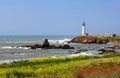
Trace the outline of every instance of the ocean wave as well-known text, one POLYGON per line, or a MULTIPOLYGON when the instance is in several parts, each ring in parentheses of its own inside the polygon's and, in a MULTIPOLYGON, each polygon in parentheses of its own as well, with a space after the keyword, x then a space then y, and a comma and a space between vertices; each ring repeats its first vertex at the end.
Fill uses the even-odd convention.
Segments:
POLYGON ((0 48, 1 49, 29 49, 29 47, 23 47, 11 46, 3 46, 1 47, 0 48))
MULTIPOLYGON (((65 38, 64 39, 54 40, 48 40, 50 44, 68 44, 69 41, 71 41, 71 39, 65 38)), ((43 41, 42 40, 38 41, 7 41, 2 43, 12 43, 10 44, 19 43, 17 44, 21 43, 25 43, 28 44, 29 43, 33 43, 33 45, 37 43, 39 44, 43 41)), ((31 49, 28 47, 22 47, 15 45, 13 46, 0 46, 0 49, 31 49)))
MULTIPOLYGON (((40 43, 40 41, 6 41, 6 42, 4 42, 4 43, 40 43)), ((2 43, 3 43, 3 42, 2 43)))
POLYGON ((13 62, 15 60, 0 60, 0 64, 7 63, 7 64, 13 62))
POLYGON ((4 46, 0 47, 2 49, 15 49, 17 47, 7 46, 4 46))
MULTIPOLYGON (((17 40, 19 41, 6 41, 0 42, 1 43, 13 44, 16 43, 41 43, 42 41, 43 40, 38 40, 34 41, 30 40, 26 41, 28 40, 19 40, 21 41, 17 40)), ((56 40, 57 39, 53 40, 55 39, 51 40, 48 39, 49 42, 53 44, 64 44, 69 42, 70 40, 71 42, 71 39, 65 38, 64 39, 60 39, 56 40)))
POLYGON ((94 50, 91 51, 87 51, 85 52, 73 53, 67 55, 70 56, 78 56, 82 55, 89 56, 101 56, 103 55, 99 54, 100 53, 94 50))
POLYGON ((68 44, 69 41, 71 41, 71 39, 65 38, 66 39, 58 40, 48 40, 50 43, 55 44, 68 44))
POLYGON ((24 58, 20 59, 16 59, 6 60, 0 60, 0 64, 7 63, 8 64, 14 62, 23 61, 31 59, 36 59, 34 58, 24 58))

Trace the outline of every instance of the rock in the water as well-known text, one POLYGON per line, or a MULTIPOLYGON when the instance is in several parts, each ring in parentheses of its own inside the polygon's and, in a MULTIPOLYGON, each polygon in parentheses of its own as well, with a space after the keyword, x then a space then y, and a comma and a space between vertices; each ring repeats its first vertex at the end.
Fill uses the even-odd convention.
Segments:
POLYGON ((41 45, 37 44, 33 45, 29 45, 21 46, 22 47, 26 47, 32 49, 42 48, 41 47, 41 45))
POLYGON ((49 48, 50 46, 49 41, 48 43, 48 39, 44 39, 42 42, 42 48, 49 48))
POLYGON ((118 47, 114 46, 115 47, 108 47, 99 49, 96 51, 100 51, 101 53, 100 54, 108 53, 115 54, 120 54, 119 50, 120 50, 118 47))
POLYGON ((64 45, 60 47, 63 49, 73 49, 75 48, 68 46, 70 45, 64 45))
POLYGON ((106 52, 106 50, 104 49, 99 49, 96 51, 106 52))
POLYGON ((55 47, 57 49, 73 49, 75 48, 68 45, 60 45, 55 47))
POLYGON ((32 49, 42 48, 41 47, 41 45, 37 44, 36 45, 32 45, 31 48, 32 49))
POLYGON ((60 46, 51 45, 49 44, 48 39, 44 39, 42 43, 42 45, 37 44, 35 45, 30 45, 20 46, 23 47, 27 47, 31 49, 43 48, 44 49, 74 49, 74 47, 70 47, 69 45, 58 45, 60 46))

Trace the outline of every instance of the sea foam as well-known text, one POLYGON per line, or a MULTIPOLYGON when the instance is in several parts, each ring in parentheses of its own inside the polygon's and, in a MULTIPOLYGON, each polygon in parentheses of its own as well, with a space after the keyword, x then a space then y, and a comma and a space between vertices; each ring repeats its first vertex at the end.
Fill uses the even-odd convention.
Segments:
POLYGON ((1 49, 29 49, 29 47, 23 47, 11 46, 3 46, 1 47, 0 48, 1 49))
POLYGON ((47 40, 52 44, 68 44, 69 41, 71 41, 71 39, 64 38, 66 39, 56 40, 47 40))

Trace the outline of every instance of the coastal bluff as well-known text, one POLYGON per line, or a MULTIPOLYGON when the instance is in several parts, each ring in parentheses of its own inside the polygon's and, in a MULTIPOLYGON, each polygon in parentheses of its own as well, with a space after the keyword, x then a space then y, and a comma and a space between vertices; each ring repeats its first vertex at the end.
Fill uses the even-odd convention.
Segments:
POLYGON ((104 44, 108 43, 108 41, 107 37, 103 37, 91 36, 77 36, 73 38, 70 42, 71 43, 79 43, 88 44, 92 43, 99 44, 104 44))

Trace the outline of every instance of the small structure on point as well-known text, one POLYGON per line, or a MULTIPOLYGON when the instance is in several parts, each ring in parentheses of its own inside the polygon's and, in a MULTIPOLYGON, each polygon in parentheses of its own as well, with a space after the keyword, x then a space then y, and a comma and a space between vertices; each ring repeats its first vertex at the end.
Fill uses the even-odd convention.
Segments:
POLYGON ((86 32, 86 27, 85 22, 83 22, 82 27, 82 36, 87 36, 89 34, 87 33, 86 32))

